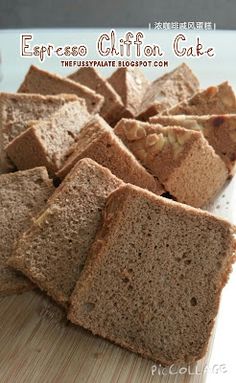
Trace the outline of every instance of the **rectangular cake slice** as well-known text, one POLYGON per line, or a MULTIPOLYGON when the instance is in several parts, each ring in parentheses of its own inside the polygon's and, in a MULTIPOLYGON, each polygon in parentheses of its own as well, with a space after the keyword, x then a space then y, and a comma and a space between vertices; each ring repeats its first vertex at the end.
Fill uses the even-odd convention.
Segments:
POLYGON ((183 101, 177 105, 171 108, 164 111, 163 112, 164 115, 202 115, 221 114, 236 113, 236 98, 232 88, 226 81, 217 86, 212 86, 202 91, 200 91, 188 99, 183 101))
POLYGON ((80 130, 87 122, 90 118, 90 115, 87 110, 85 102, 82 98, 66 104, 62 107, 48 120, 43 120, 29 123, 29 127, 12 141, 8 145, 5 149, 6 153, 18 169, 26 169, 38 166, 45 166, 48 170, 51 176, 54 176, 57 171, 63 166, 68 149, 75 143, 78 134, 80 130))
POLYGON ((127 67, 125 68, 120 68, 115 71, 107 80, 115 90, 120 96, 122 100, 125 107, 125 111, 124 112, 123 117, 132 117, 136 116, 139 112, 141 103, 144 95, 149 85, 149 82, 142 72, 136 68, 127 67))
POLYGON ((0 93, 0 173, 5 173, 14 170, 14 165, 7 156, 4 149, 9 143, 12 140, 21 133, 26 130, 28 122, 31 120, 36 120, 47 119, 65 104, 79 99, 74 95, 45 96, 34 94, 4 93, 0 93))
POLYGON ((97 93, 102 95, 104 98, 104 103, 100 111, 100 115, 111 125, 114 125, 123 116, 124 110, 124 106, 121 98, 117 92, 113 88, 109 83, 109 82, 102 78, 95 68, 91 67, 81 68, 77 71, 71 74, 68 78, 80 84, 84 85, 93 90, 97 93))
POLYGON ((135 120, 129 119, 122 119, 116 126, 114 131, 141 162, 152 174, 158 178, 165 188, 177 201, 191 205, 195 207, 203 207, 220 191, 228 176, 228 172, 224 162, 223 162, 200 132, 189 130, 179 127, 163 127, 160 125, 153 125, 135 120))
POLYGON ((38 216, 28 231, 23 234, 20 239, 14 253, 9 262, 9 264, 22 272, 59 303, 67 307, 69 298, 79 277, 89 249, 93 241, 101 219, 101 212, 105 204, 106 199, 109 194, 122 184, 122 181, 117 178, 107 169, 99 165, 90 159, 83 159, 76 165, 56 191, 52 197, 48 202, 42 214, 38 216))
POLYGON ((53 95, 62 93, 73 94, 77 95, 79 97, 84 99, 86 103, 88 111, 91 113, 97 113, 101 108, 103 104, 104 98, 89 88, 83 85, 81 85, 69 79, 62 78, 61 76, 54 74, 48 72, 31 65, 26 75, 24 80, 19 89, 18 92, 27 93, 37 93, 45 95, 53 95))
POLYGON ((68 318, 74 323, 116 343, 121 346, 159 363, 170 365, 177 363, 191 363, 204 356, 217 313, 222 289, 226 282, 235 256, 235 228, 225 221, 205 212, 166 199, 134 186, 126 185, 111 194, 105 207, 103 223, 92 246, 84 269, 72 295, 68 318))
POLYGON ((71 149, 72 153, 68 158, 61 170, 57 174, 58 177, 62 179, 80 159, 88 157, 92 159, 101 165, 110 169, 112 173, 125 182, 133 184, 150 190, 157 194, 163 194, 164 190, 159 181, 156 179, 149 173, 145 169, 117 136, 109 125, 97 114, 80 132, 77 137, 77 143, 71 149))
POLYGON ((236 154, 236 114, 226 114, 222 115, 205 115, 201 116, 193 115, 172 115, 168 116, 162 115, 158 115, 150 118, 150 122, 160 124, 164 126, 181 126, 185 128, 202 132, 202 133, 209 143, 214 149, 216 153, 220 156, 225 163, 231 174, 233 174, 235 170, 236 154))
POLYGON ((176 68, 172 71, 164 75, 151 83, 143 97, 143 101, 140 108, 138 119, 146 121, 149 117, 159 113, 168 108, 170 108, 182 101, 190 97, 199 90, 199 81, 188 66, 183 63, 176 68))
POLYGON ((20 293, 33 288, 33 284, 20 273, 7 266, 7 262, 13 251, 14 245, 24 231, 28 229, 32 223, 33 217, 43 208, 54 189, 52 184, 48 177, 46 169, 42 167, 25 171, 6 174, 0 176, 0 224, 1 230, 0 253, 0 294, 20 293))

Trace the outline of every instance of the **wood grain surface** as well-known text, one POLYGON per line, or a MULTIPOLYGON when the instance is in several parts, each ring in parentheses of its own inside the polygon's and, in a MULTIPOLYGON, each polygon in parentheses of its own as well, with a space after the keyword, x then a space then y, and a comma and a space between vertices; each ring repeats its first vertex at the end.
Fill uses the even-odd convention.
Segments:
POLYGON ((0 297, 0 383, 7 383, 142 383, 190 383, 204 382, 207 374, 201 373, 206 365, 209 354, 196 365, 192 365, 190 371, 186 372, 186 366, 177 374, 178 366, 173 367, 173 376, 164 369, 158 368, 156 372, 152 374, 154 363, 144 359, 109 342, 93 335, 86 331, 69 323, 66 319, 65 312, 47 297, 37 290, 17 296, 0 297))

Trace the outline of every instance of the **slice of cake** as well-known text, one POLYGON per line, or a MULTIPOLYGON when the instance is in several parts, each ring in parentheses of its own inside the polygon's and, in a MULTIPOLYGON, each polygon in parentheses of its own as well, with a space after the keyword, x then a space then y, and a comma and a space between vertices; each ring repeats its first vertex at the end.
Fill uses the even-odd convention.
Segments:
POLYGON ((80 130, 87 122, 90 118, 90 115, 87 110, 85 102, 83 99, 77 99, 76 101, 66 104, 62 107, 48 120, 43 120, 30 123, 28 129, 14 139, 5 149, 7 154, 18 169, 28 169, 37 166, 45 166, 48 170, 51 176, 54 176, 57 171, 62 167, 66 158, 66 155, 71 145, 75 143, 78 134, 80 130))
POLYGON ((9 143, 12 140, 26 129, 29 121, 34 120, 47 119, 65 104, 78 99, 76 96, 72 95, 44 96, 34 94, 0 93, 0 173, 5 173, 14 170, 14 165, 7 156, 4 149, 9 143))
POLYGON ((159 113, 168 108, 170 108, 182 101, 190 97, 199 90, 199 82, 198 80, 189 67, 186 64, 182 64, 172 71, 164 75, 153 82, 151 84, 144 95, 142 103, 140 109, 138 119, 143 120, 148 120, 149 117, 159 113))
POLYGON ((102 78, 95 68, 91 67, 86 68, 81 68, 77 71, 71 74, 68 78, 72 80, 88 87, 104 97, 104 103, 100 111, 100 115, 111 125, 114 125, 122 116, 124 112, 124 106, 120 96, 113 88, 109 83, 109 82, 102 78))
POLYGON ((122 119, 116 126, 114 131, 141 162, 152 174, 158 178, 165 188, 177 201, 191 205, 195 207, 203 207, 210 201, 223 186, 228 176, 228 172, 224 163, 200 132, 189 130, 179 127, 163 127, 160 125, 154 125, 129 119, 122 119))
POLYGON ((18 91, 24 93, 37 93, 45 95, 53 95, 62 93, 73 94, 77 95, 79 97, 84 99, 86 103, 88 111, 91 113, 97 113, 101 109, 104 100, 102 96, 96 93, 92 90, 69 79, 62 78, 61 76, 53 74, 43 70, 31 65, 29 70, 25 77, 25 78, 18 91))
POLYGON ((165 110, 162 114, 173 115, 177 115, 181 114, 190 115, 202 115, 221 114, 236 113, 236 98, 231 86, 226 82, 225 82, 217 86, 212 86, 204 90, 197 93, 191 98, 180 103, 172 108, 165 110))
POLYGON ((229 223, 210 214, 154 195, 135 186, 127 185, 112 193, 107 202, 104 214, 104 221, 92 247, 84 269, 73 293, 68 317, 74 323, 81 326, 130 350, 159 363, 170 365, 176 363, 191 363, 204 356, 218 309, 221 292, 227 280, 235 254, 236 245, 234 235, 236 230, 229 223))
POLYGON ((185 128, 199 131, 203 133, 204 137, 208 140, 209 144, 213 147, 215 151, 222 159, 225 163, 231 174, 233 174, 235 169, 236 155, 236 114, 226 114, 222 115, 206 115, 202 116, 192 115, 174 115, 168 116, 160 115, 150 118, 150 123, 156 123, 160 124, 164 126, 181 126, 185 128))
POLYGON ((61 170, 56 175, 60 178, 64 178, 75 164, 81 159, 86 157, 92 159, 101 165, 110 169, 113 174, 127 183, 131 183, 138 186, 149 189, 155 193, 160 194, 164 193, 164 190, 159 181, 152 176, 137 160, 133 155, 116 135, 113 130, 100 116, 96 115, 80 132, 77 138, 77 142, 72 149, 72 153, 61 170))
POLYGON ((79 277, 89 249, 93 241, 101 219, 101 212, 105 204, 106 199, 109 194, 122 184, 122 181, 117 178, 107 169, 101 166, 89 159, 83 159, 76 165, 48 202, 45 210, 36 219, 31 227, 21 238, 9 264, 25 274, 43 290, 44 290, 60 304, 67 306, 69 298, 79 277))
POLYGON ((45 168, 36 168, 30 170, 1 175, 0 178, 0 224, 1 230, 0 253, 0 294, 20 293, 24 291, 32 289, 34 287, 32 283, 20 273, 7 266, 7 262, 13 251, 14 244, 25 230, 29 228, 32 223, 32 219, 44 206, 47 200, 53 192, 54 188, 49 178, 45 168))
POLYGON ((149 84, 149 82, 144 75, 140 70, 136 68, 127 67, 125 68, 120 68, 115 71, 108 79, 108 81, 120 96, 122 100, 125 107, 125 111, 123 117, 132 117, 136 116, 139 112, 141 103, 146 90, 149 84))

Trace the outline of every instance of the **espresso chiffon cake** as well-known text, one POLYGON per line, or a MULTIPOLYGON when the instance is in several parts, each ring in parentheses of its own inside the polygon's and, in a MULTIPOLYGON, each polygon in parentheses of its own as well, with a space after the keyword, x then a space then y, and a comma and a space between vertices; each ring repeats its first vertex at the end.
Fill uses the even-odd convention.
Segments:
POLYGON ((64 93, 70 94, 74 94, 81 98, 85 100, 87 108, 90 113, 97 113, 101 108, 103 104, 104 100, 103 96, 98 94, 89 88, 83 85, 77 83, 69 79, 66 79, 58 75, 50 73, 39 68, 33 65, 31 65, 26 75, 24 80, 19 89, 18 92, 25 93, 36 93, 44 95, 52 95, 64 93))
POLYGON ((146 90, 149 86, 149 82, 142 72, 137 68, 126 67, 117 69, 108 79, 108 81, 120 96, 123 102, 125 109, 123 117, 132 117, 136 116, 139 112, 141 103, 146 90))
POLYGON ((33 217, 43 208, 54 189, 52 184, 48 177, 46 169, 42 167, 25 171, 6 174, 0 176, 0 224, 1 230, 0 253, 0 294, 20 293, 33 288, 33 284, 20 273, 7 266, 7 262, 13 251, 14 245, 23 232, 29 228, 32 223, 33 217))
POLYGON ((61 108, 47 120, 42 120, 30 123, 28 129, 19 135, 13 140, 9 144, 5 149, 8 156, 16 166, 19 169, 25 169, 32 168, 36 166, 45 166, 48 170, 51 176, 54 176, 57 171, 63 166, 66 158, 67 152, 71 146, 76 142, 77 136, 80 130, 87 122, 90 118, 90 115, 87 110, 85 100, 77 98, 77 100, 66 104, 61 108))
POLYGON ((168 108, 170 108, 182 101, 190 97, 199 90, 199 82, 198 80, 189 67, 185 64, 181 64, 176 68, 172 71, 166 74, 152 82, 148 88, 144 95, 142 105, 141 103, 139 114, 137 118, 141 120, 148 120, 148 118, 163 111, 168 108))
POLYGON ((100 115, 111 125, 115 124, 123 115, 124 111, 124 106, 122 100, 120 96, 113 88, 108 81, 102 78, 100 74, 96 70, 96 69, 92 67, 82 68, 71 74, 68 78, 80 84, 84 85, 93 90, 97 93, 102 95, 104 98, 104 102, 102 107, 100 111, 100 115))
POLYGON ((189 130, 179 127, 163 127, 160 125, 154 125, 130 119, 122 119, 116 126, 114 131, 141 162, 152 174, 158 178, 168 192, 179 202, 185 203, 195 207, 202 207, 212 200, 213 198, 221 189, 229 175, 225 164, 209 144, 200 132, 189 130))
POLYGON ((72 153, 68 158, 61 170, 57 174, 58 177, 62 179, 80 159, 88 157, 92 159, 101 165, 107 167, 112 173, 125 182, 133 184, 150 190, 157 194, 163 194, 164 190, 159 181, 150 174, 146 170, 137 160, 133 155, 116 135, 111 127, 97 114, 80 132, 77 137, 77 142, 72 149, 72 153))
POLYGON ((221 292, 227 280, 235 254, 235 228, 225 221, 203 211, 192 208, 158 196, 134 186, 126 185, 113 192, 108 199, 104 213, 104 219, 91 250, 84 269, 73 293, 68 317, 74 323, 90 330, 94 334, 104 337, 121 346, 159 363, 170 365, 174 363, 190 363, 202 358, 205 353, 218 309, 221 292))
POLYGON ((17 136, 27 129, 28 121, 35 120, 47 119, 65 104, 77 100, 77 96, 71 95, 45 96, 34 94, 4 93, 3 93, 0 93, 0 173, 6 173, 15 169, 14 165, 7 156, 4 148, 17 136))
POLYGON ((201 132, 215 151, 222 159, 226 164, 226 165, 229 170, 230 174, 233 174, 235 170, 236 154, 236 114, 225 114, 221 115, 204 115, 200 116, 194 115, 174 115, 168 116, 158 115, 149 119, 151 123, 156 123, 160 124, 164 126, 181 126, 187 129, 197 130, 201 132))
POLYGON ((106 199, 109 194, 123 183, 117 178, 107 169, 99 165, 90 159, 83 159, 76 165, 56 191, 52 197, 48 202, 45 209, 37 218, 29 229, 23 235, 20 239, 13 255, 9 261, 9 264, 22 272, 44 291, 45 291, 59 303, 66 307, 71 294, 79 277, 89 249, 92 243, 101 220, 101 212, 105 204, 106 199))
POLYGON ((183 101, 177 105, 167 110, 163 111, 163 114, 177 115, 181 114, 192 115, 200 115, 219 114, 236 113, 236 97, 232 88, 227 81, 217 86, 212 86, 206 89, 207 90, 200 91, 194 95, 189 99, 183 101))

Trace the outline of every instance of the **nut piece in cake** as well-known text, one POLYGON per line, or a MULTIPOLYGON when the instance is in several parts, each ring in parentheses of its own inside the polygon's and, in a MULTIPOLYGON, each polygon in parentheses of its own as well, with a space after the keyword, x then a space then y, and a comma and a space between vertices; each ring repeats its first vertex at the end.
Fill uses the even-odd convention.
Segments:
POLYGON ((199 209, 195 209, 158 196, 131 185, 126 185, 118 189, 109 196, 105 209, 103 222, 92 246, 83 272, 72 295, 68 318, 74 323, 92 331, 92 333, 106 338, 129 350, 151 359, 156 363, 166 365, 192 363, 204 356, 218 310, 221 292, 228 278, 235 256, 235 228, 227 222, 199 209))
POLYGON ((198 80, 189 67, 185 64, 182 64, 172 71, 164 75, 151 83, 143 97, 143 101, 140 108, 138 119, 146 121, 149 117, 161 112, 166 109, 171 107, 177 104, 183 100, 190 97, 199 90, 199 84, 198 80))
POLYGON ((83 85, 81 85, 72 80, 63 78, 59 76, 40 69, 33 65, 31 66, 25 77, 25 78, 18 91, 24 93, 36 93, 44 95, 52 95, 64 93, 77 95, 79 97, 84 99, 89 113, 97 113, 101 108, 103 104, 104 100, 103 96, 95 92, 91 89, 83 85))
POLYGON ((114 130, 116 134, 150 172, 152 175, 158 178, 165 188, 177 201, 191 205, 195 207, 201 207, 207 204, 223 186, 228 176, 228 172, 224 163, 200 132, 189 130, 177 126, 164 127, 160 125, 151 125, 151 124, 129 119, 122 119, 116 126, 114 130), (140 128, 145 129, 146 133, 145 137, 138 139, 132 139, 132 132, 137 130, 137 126, 140 128))
POLYGON ((146 90, 149 86, 149 82, 144 75, 139 69, 127 67, 128 68, 120 68, 115 71, 107 80, 115 90, 120 96, 122 100, 125 107, 125 111, 124 112, 123 117, 132 117, 136 116, 139 112, 141 103, 146 90))
POLYGON ((121 97, 112 87, 107 80, 103 79, 97 71, 92 66, 87 68, 81 68, 75 72, 71 74, 68 78, 93 90, 97 93, 102 95, 104 98, 104 103, 100 111, 100 115, 111 125, 114 125, 123 116, 124 112, 124 106, 121 97))
POLYGON ((181 126, 185 128, 200 131, 224 162, 229 170, 230 174, 234 174, 235 170, 236 154, 236 114, 225 114, 223 115, 204 115, 200 116, 194 115, 173 115, 169 116, 159 115, 150 118, 150 122, 160 124, 164 126, 181 126))
POLYGON ((79 160, 86 157, 92 159, 101 165, 106 167, 111 170, 112 173, 125 182, 133 184, 148 189, 157 194, 163 194, 164 190, 159 181, 149 173, 116 135, 111 127, 99 115, 95 115, 79 133, 77 137, 77 143, 70 148, 69 156, 63 167, 57 174, 58 177, 62 179, 79 160))

